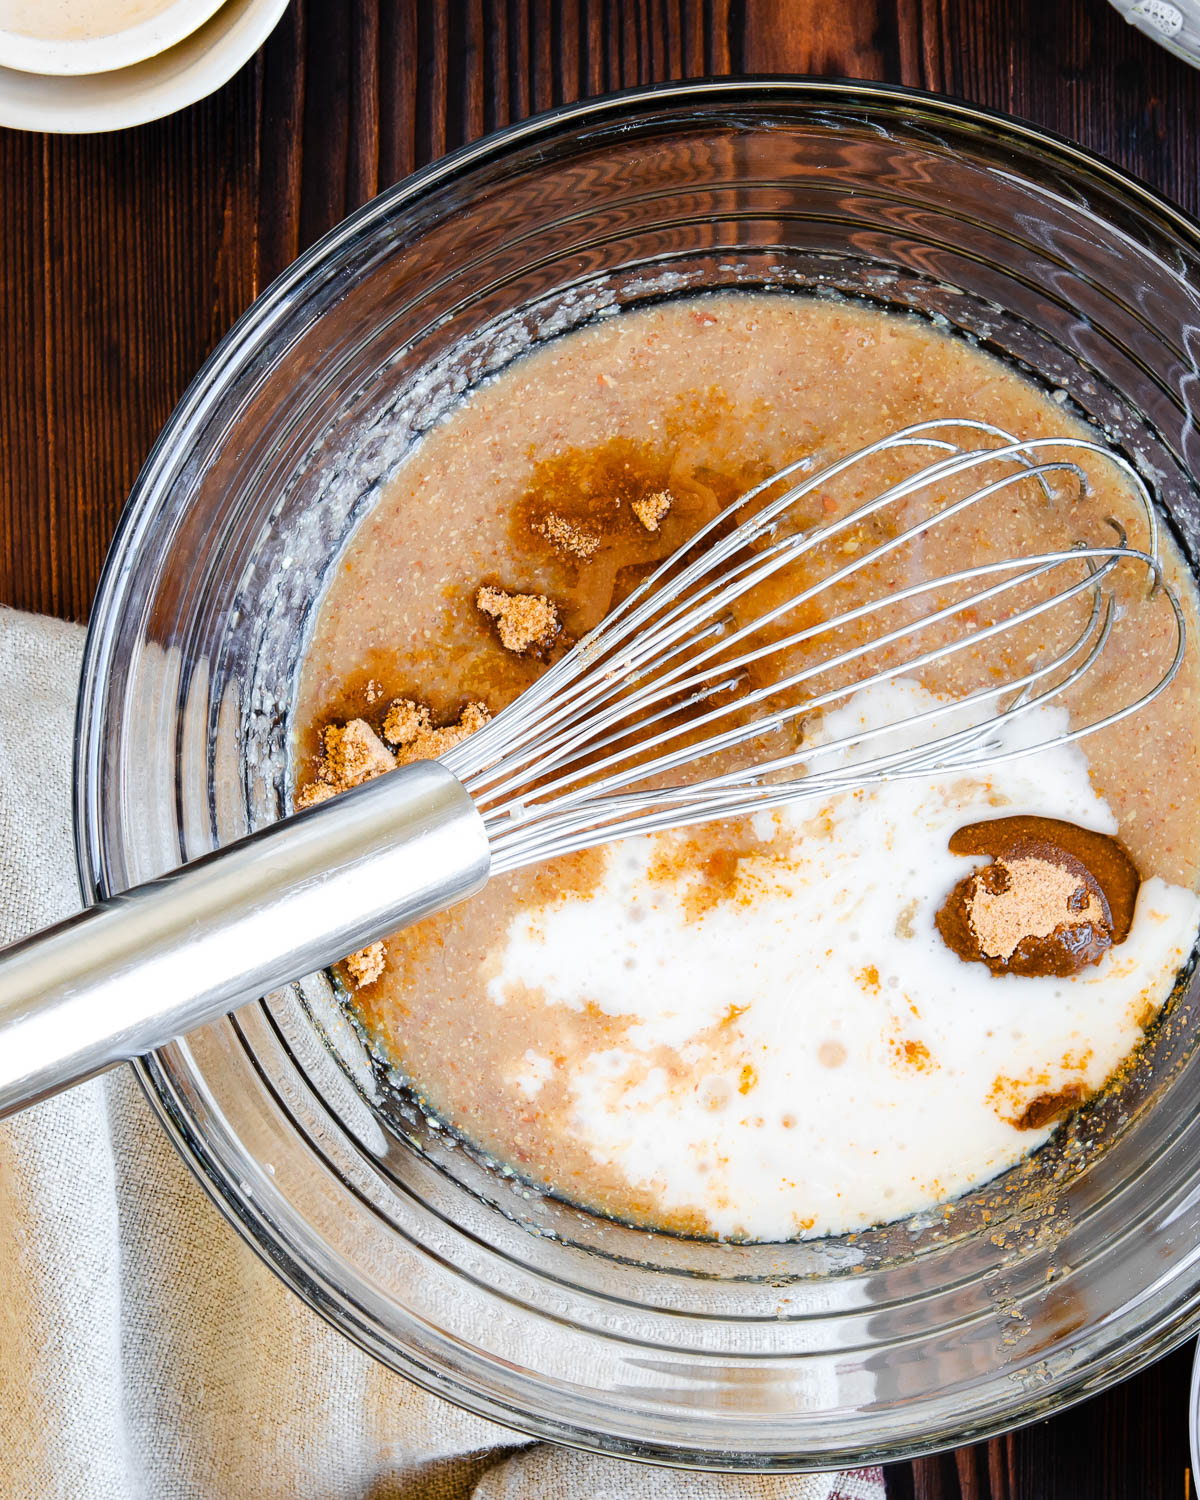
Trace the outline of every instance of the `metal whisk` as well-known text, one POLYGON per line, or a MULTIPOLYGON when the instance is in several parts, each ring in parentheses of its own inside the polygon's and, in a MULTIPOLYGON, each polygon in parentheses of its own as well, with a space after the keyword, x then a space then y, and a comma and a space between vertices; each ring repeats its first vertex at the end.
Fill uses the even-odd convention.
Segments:
POLYGON ((813 474, 806 459, 772 475, 715 518, 498 718, 444 758, 479 806, 489 833, 493 874, 630 834, 743 815, 767 806, 895 778, 980 768, 1086 736, 1143 708, 1173 680, 1184 656, 1185 628, 1180 602, 1162 582, 1157 515, 1141 475, 1120 455, 1083 438, 1020 440, 989 423, 939 420, 909 426, 813 474), (1113 520, 1114 541, 986 561, 832 611, 815 624, 788 630, 789 615, 971 511, 1031 482, 1051 501, 1050 478, 1067 475, 1085 490, 1089 480, 1076 458, 1099 455, 1125 477, 1146 522, 1147 551, 1130 546, 1123 528, 1113 520), (1079 600, 1089 604, 1083 624, 1062 650, 925 713, 778 753, 760 752, 735 769, 671 785, 661 779, 715 754, 730 754, 802 719, 810 719, 867 686, 920 674, 987 645, 998 648, 1016 631, 1079 600), (1015 749, 996 730, 1076 691, 1110 642, 1117 611, 1110 575, 1121 565, 1138 567, 1173 611, 1175 637, 1156 680, 1093 718, 1031 737, 1015 749), (915 498, 949 490, 953 496, 746 622, 728 623, 728 611, 776 578, 868 521, 897 511, 915 498), (786 522, 806 500, 873 461, 902 451, 930 456, 872 498, 817 526, 788 531, 786 522), (827 643, 824 656, 799 668, 781 667, 765 686, 745 687, 746 674, 819 639, 827 643), (959 596, 847 645, 846 632, 951 589, 959 596), (997 617, 931 647, 921 644, 931 627, 972 618, 983 605, 997 609, 997 617), (858 676, 847 671, 887 649, 908 653, 858 676), (840 672, 843 680, 812 690, 812 683, 840 672), (1039 580, 1050 585, 1034 599, 1022 598, 1039 580))
POLYGON ((616 838, 753 813, 783 802, 828 796, 892 778, 960 774, 1091 734, 1145 707, 1177 674, 1186 647, 1183 609, 1163 580, 1156 511, 1142 478, 1122 456, 1084 438, 1020 439, 984 422, 939 420, 916 424, 822 468, 810 457, 771 475, 710 521, 514 702, 439 762, 416 762, 260 831, 156 881, 127 892, 0 954, 0 1115, 140 1053, 478 891, 490 876, 616 838), (1088 488, 1087 464, 1110 463, 1124 476, 1145 527, 1142 548, 1113 520, 1113 539, 998 557, 926 578, 919 554, 980 506, 998 509, 1032 493, 1035 505, 1063 507, 1062 483, 1088 488), (864 689, 983 660, 963 690, 918 713, 829 735, 820 718, 864 689), (1130 597, 1161 596, 1174 626, 1153 676, 1098 671, 1124 608, 1115 586, 1122 566, 1145 579, 1130 597), (865 501, 854 494, 882 466, 890 476, 865 501), (1090 703, 1088 678, 1101 676, 1110 696, 1090 703), (1039 633, 1052 622, 1057 632, 1048 647, 1039 633))

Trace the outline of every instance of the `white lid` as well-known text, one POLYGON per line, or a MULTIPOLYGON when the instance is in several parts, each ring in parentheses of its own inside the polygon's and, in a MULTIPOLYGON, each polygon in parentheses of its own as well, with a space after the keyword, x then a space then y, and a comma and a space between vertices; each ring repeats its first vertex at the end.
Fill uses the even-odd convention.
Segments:
POLYGON ((1130 23, 1191 64, 1200 67, 1200 0, 1109 0, 1115 9, 1130 23))

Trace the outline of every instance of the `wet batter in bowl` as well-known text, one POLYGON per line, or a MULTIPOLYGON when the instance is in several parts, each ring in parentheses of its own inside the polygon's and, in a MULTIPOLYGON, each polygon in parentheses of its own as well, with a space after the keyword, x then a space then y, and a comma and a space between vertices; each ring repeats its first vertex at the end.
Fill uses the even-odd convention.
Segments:
MULTIPOLYGON (((935 784, 908 781, 711 828, 633 839, 496 880, 474 901, 355 955, 344 971, 363 1026, 434 1112, 524 1177, 570 1200, 634 1222, 689 1232, 769 1240, 852 1230, 912 1213, 985 1181, 1036 1148, 1065 1113, 1104 1085, 1160 1010, 1190 952, 1200 917, 1200 742, 1194 653, 1175 681, 1146 711, 1083 742, 935 784)), ((790 295, 731 294, 676 301, 606 319, 545 345, 471 393, 413 452, 342 558, 320 609, 298 692, 295 749, 299 805, 463 740, 523 689, 658 561, 749 485, 799 457, 820 465, 915 420, 972 415, 1024 437, 1080 432, 1063 408, 1005 364, 915 318, 790 295)), ((1141 537, 1146 527, 1117 472, 1098 460, 1088 496, 1068 502, 1007 498, 930 535, 913 567, 941 574, 978 557, 1110 539, 1109 515, 1141 537)), ((1153 681, 1171 655, 1172 618, 1131 572, 1117 585, 1123 618, 1086 695, 1153 681)), ((932 706, 995 662, 962 660, 940 673, 860 690, 805 733, 820 736, 932 706)), ((813 522, 863 497, 851 485, 813 497, 813 522)), ((1173 553, 1168 568, 1194 620, 1192 584, 1173 553)), ((1043 709, 1038 738, 1069 721, 1062 706, 1043 709)), ((837 542, 852 553, 878 538, 850 533, 837 542)), ((896 578, 865 577, 854 587, 895 587, 896 578)), ((878 489, 886 471, 854 480, 878 489)))

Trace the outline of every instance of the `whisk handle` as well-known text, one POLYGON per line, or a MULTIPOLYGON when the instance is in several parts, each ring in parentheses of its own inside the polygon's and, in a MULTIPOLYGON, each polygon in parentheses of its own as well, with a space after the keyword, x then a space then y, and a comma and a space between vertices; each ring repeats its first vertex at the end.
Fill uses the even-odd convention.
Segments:
POLYGON ((145 885, 134 887, 0 953, 0 1117, 151 1049, 278 986, 322 968, 398 929, 468 897, 485 885, 491 865, 486 831, 471 799, 457 779, 437 762, 417 762, 268 827, 145 885))

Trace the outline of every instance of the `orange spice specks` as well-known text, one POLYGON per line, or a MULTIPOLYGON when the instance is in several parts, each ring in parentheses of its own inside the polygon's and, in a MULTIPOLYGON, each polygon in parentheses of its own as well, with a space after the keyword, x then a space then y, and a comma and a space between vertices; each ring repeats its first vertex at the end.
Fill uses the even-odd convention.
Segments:
POLYGON ((748 1094, 755 1086, 757 1082, 757 1073, 754 1067, 747 1063, 742 1066, 739 1076, 738 1092, 743 1095, 748 1094))
POLYGON ((909 1069, 924 1073, 931 1072, 940 1066, 932 1056, 927 1045, 921 1040, 904 1035, 898 1020, 893 1022, 885 1038, 893 1065, 898 1068, 909 1069))
POLYGON ((776 841, 759 839, 749 826, 712 825, 685 836, 679 835, 663 840, 647 871, 649 881, 658 884, 684 884, 683 907, 690 919, 700 918, 719 905, 732 904, 748 909, 770 886, 771 872, 790 868, 792 863, 776 841))

